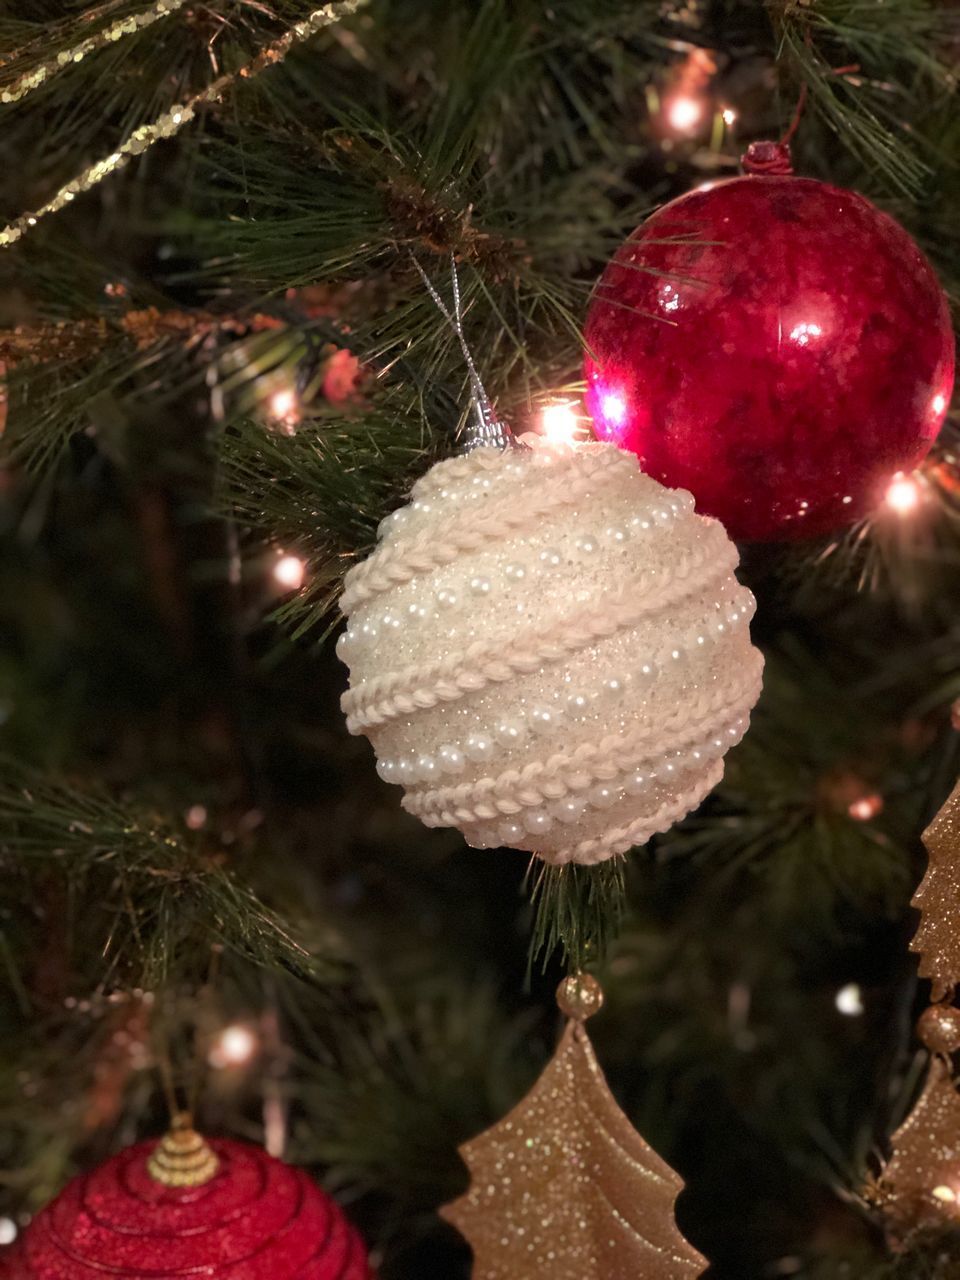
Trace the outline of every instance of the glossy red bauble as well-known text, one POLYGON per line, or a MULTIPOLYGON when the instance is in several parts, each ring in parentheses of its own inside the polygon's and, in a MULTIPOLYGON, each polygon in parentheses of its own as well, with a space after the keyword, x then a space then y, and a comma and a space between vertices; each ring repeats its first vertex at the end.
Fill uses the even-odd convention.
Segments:
POLYGON ((859 195, 813 180, 790 176, 746 176, 699 189, 661 208, 621 247, 601 278, 585 324, 587 403, 598 435, 638 454, 643 470, 666 485, 691 490, 701 512, 720 518, 733 537, 759 539, 803 537, 847 524, 877 504, 894 472, 912 469, 926 453, 942 425, 953 384, 954 345, 946 299, 928 262, 903 228, 859 195))
POLYGON ((220 1163, 212 1179, 194 1187, 171 1187, 154 1180, 147 1163, 157 1144, 149 1141, 128 1149, 92 1172, 74 1179, 33 1221, 21 1240, 0 1264, 3 1280, 163 1280, 188 1277, 200 1280, 368 1280, 370 1273, 361 1241, 337 1205, 303 1173, 246 1144, 225 1140, 209 1142, 220 1163))

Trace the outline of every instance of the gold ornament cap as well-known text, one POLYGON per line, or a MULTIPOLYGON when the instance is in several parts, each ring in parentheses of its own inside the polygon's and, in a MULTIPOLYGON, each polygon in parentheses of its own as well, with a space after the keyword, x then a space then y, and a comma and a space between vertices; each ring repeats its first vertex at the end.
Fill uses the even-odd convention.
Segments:
POLYGON ((569 1018, 582 1022, 599 1012, 604 1002, 603 991, 598 981, 589 974, 579 973, 570 975, 561 982, 557 989, 556 998, 560 1010, 569 1018))
POLYGON ((170 1130, 158 1144, 148 1160, 148 1171, 153 1179, 169 1188, 184 1188, 201 1186, 210 1181, 216 1173, 220 1163, 217 1156, 201 1135, 194 1130, 191 1117, 184 1112, 175 1117, 170 1130))
POLYGON ((917 1034, 925 1046, 932 1052, 945 1055, 954 1054, 960 1047, 960 1009, 947 1005, 932 1005, 924 1011, 917 1024, 917 1034))

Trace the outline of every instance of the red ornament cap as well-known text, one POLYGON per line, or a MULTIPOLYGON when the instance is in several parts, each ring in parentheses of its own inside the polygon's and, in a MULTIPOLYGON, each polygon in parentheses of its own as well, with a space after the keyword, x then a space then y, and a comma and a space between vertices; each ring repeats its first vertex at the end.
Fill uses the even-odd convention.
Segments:
POLYGON ((181 1127, 161 1143, 147 1142, 133 1146, 91 1172, 74 1179, 59 1196, 36 1217, 0 1272, 8 1280, 162 1280, 199 1276, 206 1280, 372 1280, 362 1241, 336 1203, 303 1172, 273 1158, 257 1147, 229 1140, 193 1141, 198 1136, 181 1127), (183 1168, 172 1171, 185 1158, 204 1178, 192 1185, 169 1185, 169 1177, 183 1178, 183 1168))
POLYGON ((741 166, 745 173, 756 175, 791 175, 793 170, 790 147, 786 142, 758 141, 750 144, 746 152, 741 158, 741 166))

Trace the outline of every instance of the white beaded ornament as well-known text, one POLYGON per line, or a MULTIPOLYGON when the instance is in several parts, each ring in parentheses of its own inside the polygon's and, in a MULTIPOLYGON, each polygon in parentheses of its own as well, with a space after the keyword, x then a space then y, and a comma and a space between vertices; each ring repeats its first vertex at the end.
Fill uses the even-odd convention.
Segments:
POLYGON ((748 623, 756 607, 753 597, 734 577, 738 551, 718 522, 695 514, 691 494, 667 489, 638 470, 635 457, 609 443, 559 447, 539 442, 536 448, 482 449, 437 463, 414 487, 411 502, 382 522, 378 549, 348 573, 341 605, 349 624, 337 647, 350 669, 351 687, 341 700, 350 732, 369 736, 376 750, 380 777, 405 787, 403 806, 429 826, 457 826, 473 847, 510 846, 532 851, 549 863, 598 863, 665 830, 699 804, 722 777, 724 752, 742 738, 761 686, 763 658, 750 642, 748 623))

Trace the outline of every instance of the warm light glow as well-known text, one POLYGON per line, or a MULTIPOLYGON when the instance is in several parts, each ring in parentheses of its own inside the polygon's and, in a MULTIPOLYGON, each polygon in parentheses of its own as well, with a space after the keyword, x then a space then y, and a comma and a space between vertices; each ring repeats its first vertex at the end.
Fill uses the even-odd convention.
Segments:
POLYGON ((269 410, 272 417, 282 421, 287 419, 295 414, 297 403, 295 393, 289 389, 282 389, 273 393, 269 399, 269 410))
POLYGON ((666 117, 670 127, 679 132, 692 132, 701 121, 704 113, 704 109, 701 101, 687 94, 677 94, 666 103, 666 117))
POLYGON ((737 118, 737 113, 731 108, 728 107, 723 109, 722 114, 722 118, 725 125, 732 126, 735 122, 737 118))
POLYGON ((600 413, 605 423, 614 426, 621 426, 625 422, 627 411, 626 400, 622 394, 614 391, 608 391, 603 393, 600 399, 600 413))
POLYGON ((18 1233, 17 1226, 14 1220, 5 1216, 0 1218, 0 1246, 5 1246, 11 1244, 16 1238, 18 1233))
POLYGON ((854 799, 848 806, 848 813, 850 817, 858 821, 867 821, 878 815, 883 809, 883 798, 875 793, 854 799))
POLYGON ((917 508, 920 502, 920 489, 916 479, 901 472, 897 472, 888 487, 884 499, 887 506, 897 514, 903 516, 910 514, 917 508))
POLYGON ((241 1024, 234 1024, 223 1029, 217 1037, 210 1050, 208 1060, 212 1067, 220 1069, 232 1066, 240 1066, 250 1061, 256 1052, 258 1045, 257 1038, 250 1028, 241 1024))
POLYGON ((292 555, 284 555, 276 563, 273 570, 274 578, 282 587, 293 590, 301 587, 305 577, 305 563, 299 558, 292 555))
POLYGON ((281 1098, 272 1093, 264 1099, 263 1111, 264 1129, 264 1145, 268 1153, 276 1158, 281 1158, 285 1152, 287 1133, 287 1124, 285 1108, 281 1098))
POLYGON ((208 816, 206 807, 201 804, 195 804, 188 809, 185 816, 185 824, 191 830, 200 830, 205 824, 208 816))
POLYGON ((835 999, 835 1003, 837 1010, 847 1016, 859 1016, 863 1014, 864 1008, 860 986, 855 983, 850 983, 841 988, 837 993, 835 999))
POLYGON ((939 1185, 933 1189, 932 1194, 936 1199, 944 1203, 951 1204, 957 1202, 957 1195, 950 1186, 943 1185, 939 1185))
POLYGON ((578 418, 573 404, 569 402, 548 404, 542 411, 542 432, 545 438, 554 444, 572 444, 579 429, 578 418))
POLYGON ((932 399, 931 406, 934 414, 939 415, 943 413, 946 407, 946 399, 945 395, 941 393, 937 393, 932 399))
POLYGON ((266 412, 270 425, 284 435, 293 436, 301 420, 300 403, 295 391, 290 386, 280 386, 266 398, 266 412))

